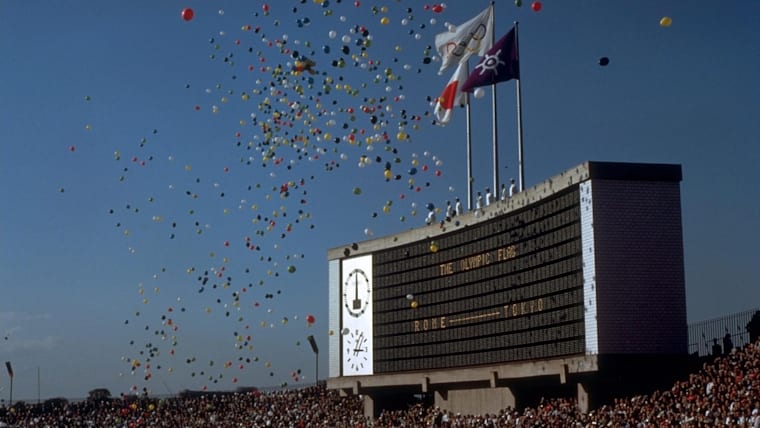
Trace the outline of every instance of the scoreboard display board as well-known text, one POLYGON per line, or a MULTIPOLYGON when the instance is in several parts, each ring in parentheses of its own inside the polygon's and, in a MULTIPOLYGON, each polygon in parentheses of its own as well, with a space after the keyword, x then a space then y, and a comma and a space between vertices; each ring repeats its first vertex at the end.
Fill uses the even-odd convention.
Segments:
POLYGON ((583 270, 581 248, 580 197, 576 186, 527 208, 433 238, 372 253, 373 299, 374 373, 458 367, 576 354, 584 352, 583 270))
POLYGON ((681 168, 677 165, 587 162, 509 198, 443 223, 442 228, 432 225, 328 251, 329 268, 330 378, 404 374, 416 371, 496 366, 527 360, 552 360, 589 355, 627 355, 680 354, 686 351, 686 316, 680 195, 681 168))

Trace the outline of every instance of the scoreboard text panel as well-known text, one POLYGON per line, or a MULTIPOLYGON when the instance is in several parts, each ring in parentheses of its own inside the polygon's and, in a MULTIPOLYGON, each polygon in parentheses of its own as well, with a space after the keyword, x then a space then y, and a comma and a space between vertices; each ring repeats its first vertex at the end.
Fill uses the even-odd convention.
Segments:
POLYGON ((373 253, 374 373, 459 367, 584 353, 584 313, 579 190, 575 187, 520 210, 428 240, 373 253))

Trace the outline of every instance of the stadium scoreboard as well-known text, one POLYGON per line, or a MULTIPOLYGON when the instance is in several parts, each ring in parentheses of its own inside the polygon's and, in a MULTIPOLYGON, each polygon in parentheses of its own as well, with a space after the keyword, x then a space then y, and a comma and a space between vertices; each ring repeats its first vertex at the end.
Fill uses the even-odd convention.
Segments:
POLYGON ((658 302, 676 311, 662 319, 666 327, 686 320, 683 299, 683 276, 680 219, 680 167, 671 165, 622 164, 589 162, 513 197, 443 223, 445 227, 434 225, 332 251, 330 259, 330 376, 374 375, 422 370, 458 368, 604 352, 626 353, 628 345, 663 353, 679 347, 678 340, 662 345, 676 335, 619 337, 626 321, 642 328, 642 334, 654 328, 632 305, 657 297, 650 287, 669 291, 668 300, 658 302), (672 274, 664 288, 652 283, 642 270, 654 268, 652 275, 672 274), (648 281, 638 292, 622 291, 633 281, 648 281), (675 260, 675 272, 664 272, 659 266, 675 260), (630 260, 630 251, 649 254, 641 260, 630 260))

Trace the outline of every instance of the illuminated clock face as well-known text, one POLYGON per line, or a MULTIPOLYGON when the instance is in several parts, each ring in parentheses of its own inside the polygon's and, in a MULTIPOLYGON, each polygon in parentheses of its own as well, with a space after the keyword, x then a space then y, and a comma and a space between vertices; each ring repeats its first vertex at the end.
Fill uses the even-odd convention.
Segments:
POLYGON ((348 276, 343 288, 343 297, 344 305, 350 315, 358 318, 365 312, 368 306, 370 297, 370 281, 364 271, 357 268, 352 271, 348 276))
POLYGON ((359 373, 365 371, 365 368, 369 367, 369 350, 367 333, 359 329, 351 331, 345 341, 344 351, 346 354, 344 358, 344 371, 349 372, 359 373))

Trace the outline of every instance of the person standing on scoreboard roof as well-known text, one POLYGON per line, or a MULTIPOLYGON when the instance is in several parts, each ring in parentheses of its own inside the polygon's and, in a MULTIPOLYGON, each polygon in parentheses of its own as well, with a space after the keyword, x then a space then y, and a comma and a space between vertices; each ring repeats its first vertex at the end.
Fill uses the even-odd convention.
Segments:
POLYGON ((486 194, 485 199, 485 205, 488 206, 493 202, 493 195, 491 192, 490 187, 487 187, 485 190, 486 194))
POLYGON ((451 218, 454 217, 455 213, 453 206, 452 206, 450 201, 447 201, 446 204, 446 219, 447 221, 451 221, 451 218))
POLYGON ((503 183, 502 182, 501 189, 501 198, 500 196, 501 201, 505 201, 507 198, 508 193, 507 192, 507 188, 505 184, 503 183))
POLYGON ((480 211, 483 205, 483 197, 481 193, 482 192, 477 192, 476 201, 476 210, 480 211))
POLYGON ((458 215, 462 215, 463 211, 462 205, 460 199, 457 197, 455 201, 455 214, 458 215))
POLYGON ((429 225, 436 223, 435 209, 430 209, 427 215, 426 220, 426 224, 429 225))
POLYGON ((517 189, 514 178, 511 178, 510 180, 509 195, 510 198, 515 194, 517 193, 517 189))

